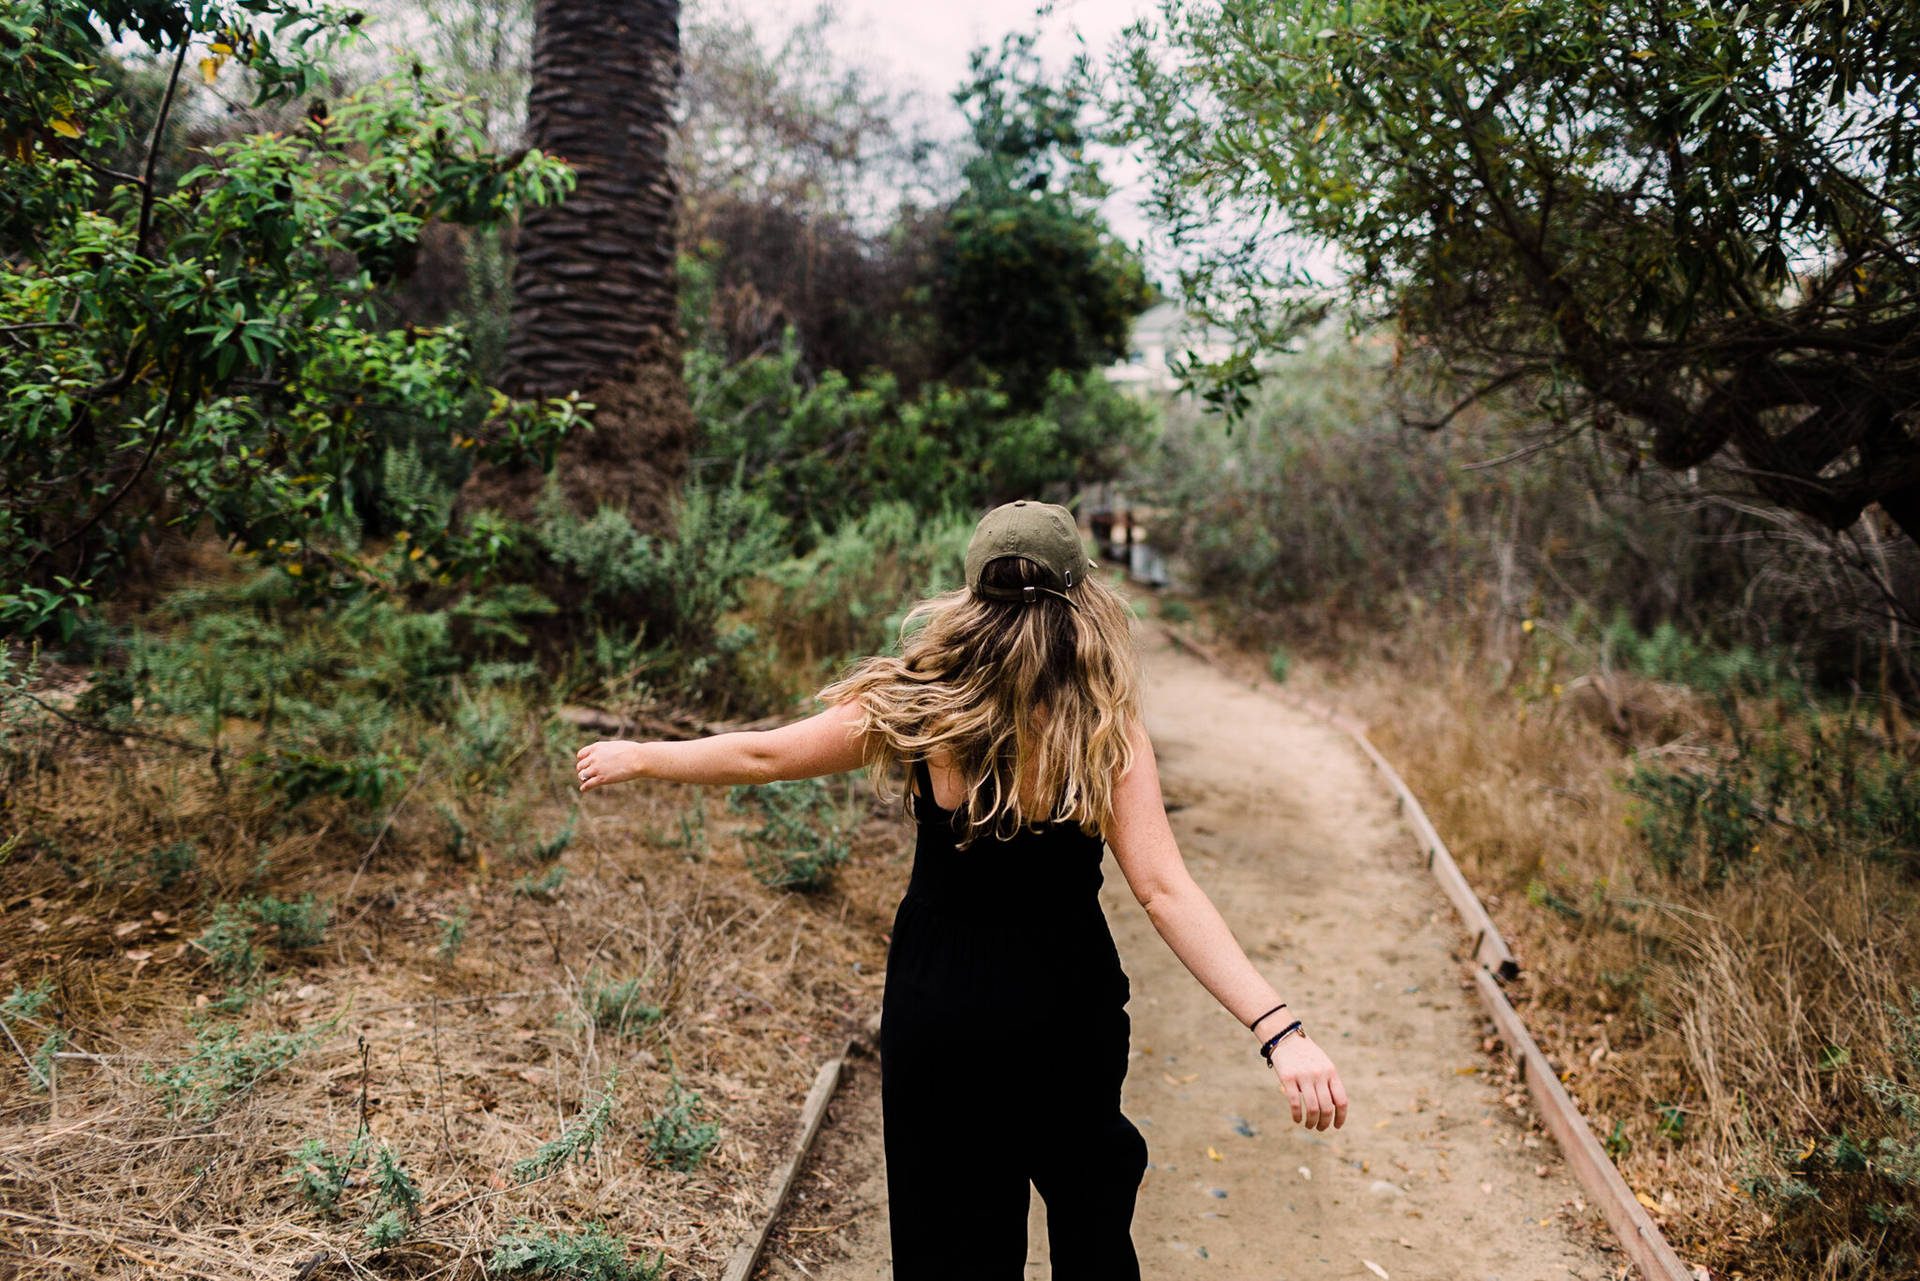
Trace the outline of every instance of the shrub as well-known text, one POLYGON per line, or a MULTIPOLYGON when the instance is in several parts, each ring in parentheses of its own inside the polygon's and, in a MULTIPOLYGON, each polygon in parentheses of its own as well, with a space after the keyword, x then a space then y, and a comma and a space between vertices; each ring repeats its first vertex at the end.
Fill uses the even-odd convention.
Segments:
POLYGON ((611 1125, 616 1101, 613 1091, 616 1077, 610 1075, 603 1088, 601 1097, 589 1112, 564 1128, 560 1135, 544 1144, 530 1157, 517 1162, 511 1170, 515 1183, 526 1183, 543 1177, 570 1161, 585 1161, 611 1125))
POLYGON ((495 1275, 553 1278, 557 1281, 656 1281, 665 1269, 665 1252, 659 1252, 651 1262, 628 1263, 626 1243, 595 1223, 573 1234, 556 1230, 535 1233, 522 1222, 520 1232, 500 1237, 488 1262, 488 1271, 495 1275))
POLYGON ((699 1093, 686 1091, 675 1075, 671 1083, 671 1093, 667 1106, 641 1128, 649 1136, 649 1150, 655 1160, 676 1171, 689 1172, 695 1170, 718 1139, 717 1123, 696 1120, 698 1114, 704 1110, 699 1093))
POLYGON ((597 1026, 616 1035, 635 1036, 661 1019, 664 1013, 661 1006, 641 1001, 642 985, 640 978, 630 978, 617 982, 601 982, 591 978, 581 991, 582 1003, 597 1026))
POLYGON ((1865 1084, 1880 1113, 1850 1127, 1786 1138, 1776 1134, 1767 1152, 1756 1155, 1740 1186, 1780 1220, 1779 1236, 1810 1274, 1861 1279, 1912 1275, 1920 1265, 1920 987, 1908 992, 1909 1009, 1891 1011, 1896 1031, 1893 1076, 1870 1075, 1865 1084))
POLYGON ((339 1016, 299 1033, 262 1032, 243 1040, 237 1024, 203 1027, 188 1058, 164 1069, 147 1064, 141 1070, 142 1077, 157 1088, 170 1114, 177 1115, 186 1109, 205 1119, 310 1048, 338 1022, 339 1016))
POLYGON ((750 847, 748 856, 749 868, 763 885, 807 891, 818 890, 827 884, 833 868, 847 859, 853 817, 840 809, 825 781, 815 778, 758 785, 735 785, 729 792, 729 807, 737 812, 757 809, 763 820, 761 826, 745 834, 750 847))

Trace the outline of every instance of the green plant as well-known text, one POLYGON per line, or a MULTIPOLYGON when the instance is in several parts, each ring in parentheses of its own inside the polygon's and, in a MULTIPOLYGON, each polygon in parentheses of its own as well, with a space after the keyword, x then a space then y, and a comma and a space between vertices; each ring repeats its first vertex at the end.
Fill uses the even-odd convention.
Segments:
POLYGON ((441 960, 452 960, 458 953, 466 938, 472 910, 464 906, 455 913, 442 918, 439 927, 440 936, 436 951, 441 960))
POLYGON ((36 1019, 53 1000, 54 987, 51 979, 43 978, 30 988, 16 984, 5 998, 0 998, 0 1015, 10 1019, 36 1019))
POLYGON ((319 946, 324 940, 331 914, 330 905, 316 901, 314 894, 308 893, 296 902, 284 902, 270 895, 247 903, 261 925, 272 932, 272 941, 276 946, 287 949, 301 949, 319 946))
POLYGON ((253 977, 262 963, 254 944, 256 924, 244 904, 221 903, 216 905, 210 921, 193 941, 195 946, 205 954, 216 973, 232 982, 243 983, 253 977))
POLYGON ((566 869, 557 863, 539 876, 529 872, 513 882, 512 891, 515 896, 535 899, 550 903, 558 893, 566 878, 566 869))
MULTIPOLYGON (((540 152, 499 155, 486 150, 470 103, 432 89, 422 69, 334 99, 293 125, 186 148, 188 48, 209 49, 195 78, 211 82, 229 62, 242 65, 256 105, 296 100, 329 83, 326 57, 354 35, 359 16, 306 0, 165 0, 108 6, 53 0, 0 14, 0 87, 15 142, 0 200, 0 384, 8 388, 6 431, 0 431, 0 633, 34 632, 70 639, 93 602, 124 581, 143 537, 162 521, 190 530, 203 522, 279 567, 290 589, 316 600, 358 580, 350 555, 316 546, 325 537, 350 541, 370 515, 392 445, 419 440, 502 461, 549 460, 560 436, 580 421, 577 400, 517 403, 476 384, 460 327, 387 326, 378 305, 415 257, 429 222, 492 224, 566 192, 571 172, 540 152), (169 71, 155 119, 136 114, 154 95, 126 91, 120 45, 138 37, 169 71)), ((487 565, 501 547, 490 531, 440 522, 414 530, 441 577, 487 565)), ((431 514, 416 483, 410 513, 431 514)))
POLYGON ((597 1026, 616 1035, 635 1036, 661 1019, 664 1010, 658 1005, 640 1001, 643 988, 640 978, 629 978, 618 982, 600 982, 591 978, 583 987, 581 995, 582 1003, 597 1026))
POLYGON ((329 1216, 337 1214, 352 1173, 363 1161, 364 1135, 357 1135, 343 1156, 335 1156, 324 1141, 316 1138, 306 1140, 292 1154, 288 1173, 295 1176, 298 1193, 316 1211, 329 1216))
POLYGON ((384 1204, 407 1216, 411 1216, 418 1210, 422 1197, 418 1185, 402 1165, 390 1146, 383 1143, 376 1153, 371 1176, 376 1205, 384 1204))
POLYGON ((1292 666, 1292 659, 1288 650, 1280 646, 1275 646, 1269 652, 1267 668, 1270 676, 1276 683, 1284 684, 1290 674, 1292 666))
POLYGON ((616 1102, 613 1090, 618 1072, 609 1076, 603 1087, 601 1097, 586 1114, 563 1128, 562 1133, 539 1148, 534 1155, 514 1164, 512 1173, 515 1183, 526 1183, 543 1177, 570 1161, 588 1159, 611 1124, 616 1102))
POLYGON ((745 835, 750 845, 749 865, 757 879, 767 886, 809 891, 824 887, 834 868, 849 856, 848 836, 855 820, 835 802, 829 787, 820 779, 801 779, 761 785, 737 785, 729 790, 729 807, 737 812, 757 810, 764 822, 745 835))
POLYGON ((205 1119, 311 1048, 340 1021, 338 1013, 332 1019, 297 1033, 262 1032, 243 1039, 238 1024, 208 1026, 200 1031, 189 1057, 164 1069, 148 1064, 141 1068, 141 1077, 156 1087, 170 1114, 178 1115, 187 1110, 205 1119))
POLYGON ((665 1252, 659 1252, 651 1262, 629 1263, 626 1242, 607 1233, 601 1225, 591 1224, 581 1231, 571 1233, 555 1230, 536 1233, 522 1221, 520 1232, 500 1237, 488 1262, 489 1273, 506 1276, 548 1277, 560 1281, 656 1281, 665 1269, 665 1252))
POLYGON ((696 1119, 704 1110, 699 1093, 686 1091, 680 1082, 676 1073, 671 1082, 669 1102, 641 1128, 648 1136, 650 1153, 654 1159, 672 1169, 684 1172, 695 1170, 718 1139, 717 1123, 696 1119))
POLYGON ((366 1224, 365 1235, 370 1246, 377 1250, 386 1250, 400 1244, 409 1230, 408 1219, 398 1210, 390 1210, 366 1224))

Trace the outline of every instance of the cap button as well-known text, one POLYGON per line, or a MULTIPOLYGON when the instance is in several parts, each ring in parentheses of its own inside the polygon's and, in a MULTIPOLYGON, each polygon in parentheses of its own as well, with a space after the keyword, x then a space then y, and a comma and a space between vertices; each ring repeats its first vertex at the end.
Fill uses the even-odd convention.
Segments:
POLYGON ((1026 500, 1018 500, 1013 504, 1017 507, 1023 507, 1027 504, 1026 500))

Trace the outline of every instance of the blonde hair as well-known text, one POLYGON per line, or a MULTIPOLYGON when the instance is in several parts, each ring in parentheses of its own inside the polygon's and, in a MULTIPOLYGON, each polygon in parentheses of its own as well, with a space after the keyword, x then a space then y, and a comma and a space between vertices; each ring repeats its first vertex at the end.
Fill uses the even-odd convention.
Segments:
MULTIPOLYGON (((1038 821, 1072 822, 1091 835, 1110 829, 1114 781, 1133 764, 1130 729, 1139 712, 1139 678, 1129 609, 1121 596, 1095 576, 1069 587, 1065 598, 1044 593, 1033 603, 993 601, 961 589, 919 602, 902 624, 902 653, 865 658, 818 695, 830 704, 857 702, 870 773, 884 795, 889 775, 937 752, 947 754, 964 782, 965 846, 984 833, 1001 840, 1038 821), (1029 792, 1021 797, 1018 780, 1030 779, 1029 792), (1057 798, 1049 812, 1038 798, 1057 798)), ((1021 586, 1042 581, 1035 566, 1022 559, 1004 558, 988 564, 982 576, 989 586, 1021 586)))

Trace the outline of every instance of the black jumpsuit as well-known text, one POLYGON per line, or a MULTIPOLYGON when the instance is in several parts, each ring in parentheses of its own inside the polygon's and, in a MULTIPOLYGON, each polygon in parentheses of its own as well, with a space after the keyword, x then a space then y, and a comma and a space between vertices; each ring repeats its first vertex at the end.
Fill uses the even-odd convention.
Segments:
POLYGON ((1140 1270, 1129 1231, 1137 1193, 1148 1162, 1146 1141, 1119 1109, 1128 1060, 1130 986, 1100 907, 1102 841, 1070 824, 1041 824, 1004 841, 982 836, 960 851, 955 814, 936 806, 925 762, 916 762, 918 837, 909 885, 896 913, 888 955, 880 1039, 884 1139, 894 1281, 1021 1281, 1026 1258, 1029 1180, 1045 1201, 1054 1281, 1138 1281, 1140 1270))

